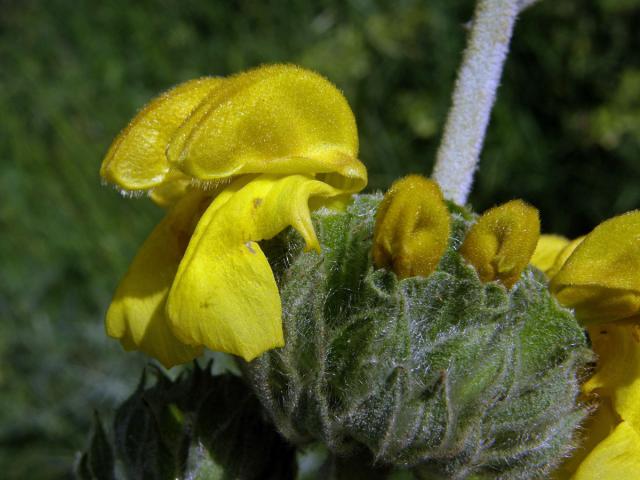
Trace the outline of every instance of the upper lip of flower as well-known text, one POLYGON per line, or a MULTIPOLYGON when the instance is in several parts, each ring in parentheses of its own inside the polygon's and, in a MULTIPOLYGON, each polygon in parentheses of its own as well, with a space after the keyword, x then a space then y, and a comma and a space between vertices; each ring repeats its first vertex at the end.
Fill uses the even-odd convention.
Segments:
POLYGON ((155 202, 175 205, 141 249, 117 291, 107 316, 107 333, 121 339, 127 348, 141 348, 168 366, 187 361, 200 353, 201 346, 237 354, 249 361, 266 350, 283 344, 279 293, 269 265, 256 241, 271 238, 290 224, 302 235, 309 249, 319 249, 308 207, 309 197, 319 197, 319 204, 345 198, 367 185, 366 167, 357 159, 358 144, 355 120, 345 99, 336 88, 318 74, 290 65, 265 66, 228 78, 205 78, 187 82, 151 101, 115 140, 102 163, 101 176, 124 190, 146 190, 155 202), (146 281, 156 286, 141 296, 135 285, 146 281), (159 277, 148 281, 155 270, 159 277), (155 258, 165 256, 156 266, 155 258))
POLYGON ((365 187, 367 178, 366 167, 357 159, 358 143, 355 119, 345 99, 335 87, 319 75, 292 65, 273 65, 258 68, 229 78, 207 77, 187 82, 178 86, 149 103, 120 134, 109 149, 101 167, 101 176, 124 190, 150 190, 176 178, 186 178, 199 182, 225 179, 242 174, 272 173, 277 174, 333 174, 352 183, 348 191, 355 192, 365 187))
POLYGON ((549 288, 562 304, 574 309, 579 320, 589 325, 637 318, 640 313, 640 245, 638 239, 640 235, 640 211, 631 211, 608 220, 599 225, 587 236, 569 243, 563 247, 561 243, 556 244, 555 265, 546 271, 550 279, 549 288))

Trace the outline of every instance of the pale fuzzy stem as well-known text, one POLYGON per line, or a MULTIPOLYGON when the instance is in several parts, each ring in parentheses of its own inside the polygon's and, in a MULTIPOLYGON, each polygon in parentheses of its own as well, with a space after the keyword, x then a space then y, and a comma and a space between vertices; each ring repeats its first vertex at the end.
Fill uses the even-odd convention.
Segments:
POLYGON ((466 202, 472 183, 503 68, 515 22, 522 0, 478 0, 468 42, 456 82, 452 99, 453 103, 448 115, 442 140, 437 155, 433 176, 440 186, 445 197, 459 204, 466 202))
POLYGON ((518 8, 520 12, 521 12, 526 9, 538 2, 540 0, 520 0, 518 8))

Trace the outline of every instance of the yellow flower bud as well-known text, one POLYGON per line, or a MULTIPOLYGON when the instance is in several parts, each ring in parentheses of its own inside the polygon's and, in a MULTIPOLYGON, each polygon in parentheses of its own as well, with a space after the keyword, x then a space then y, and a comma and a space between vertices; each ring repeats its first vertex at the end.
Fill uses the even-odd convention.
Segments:
POLYGON ((427 276, 435 270, 448 244, 450 231, 450 216, 439 187, 435 182, 418 175, 411 175, 395 182, 386 194, 378 209, 375 228, 372 253, 374 264, 378 267, 391 269, 401 278, 416 276, 427 276))
POLYGON ((500 281, 505 287, 510 288, 516 283, 532 256, 537 244, 540 233, 540 223, 537 209, 520 200, 514 200, 486 211, 470 229, 460 249, 460 254, 475 267, 481 280, 485 282, 496 280, 500 281))

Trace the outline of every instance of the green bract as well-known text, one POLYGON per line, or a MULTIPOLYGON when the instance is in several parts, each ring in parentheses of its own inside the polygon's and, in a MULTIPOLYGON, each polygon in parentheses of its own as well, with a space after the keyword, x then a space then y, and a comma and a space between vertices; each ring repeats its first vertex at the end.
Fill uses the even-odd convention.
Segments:
POLYGON ((137 389, 116 411, 112 429, 105 430, 97 417, 89 447, 78 459, 75 472, 77 480, 138 480, 142 479, 165 480, 226 480, 231 479, 254 480, 292 480, 296 473, 294 449, 284 441, 264 418, 258 401, 239 377, 230 374, 212 375, 210 365, 203 369, 197 366, 172 381, 156 369, 157 382, 149 386, 144 374, 137 389))
POLYGON ((399 280, 393 272, 373 268, 370 255, 375 213, 381 196, 360 195, 344 213, 321 210, 314 215, 322 253, 302 253, 304 241, 292 230, 263 245, 275 273, 281 294, 286 347, 271 351, 243 367, 244 373, 279 431, 297 447, 320 441, 338 456, 370 455, 379 466, 395 465, 411 467, 420 478, 488 478, 492 479, 543 478, 572 448, 574 431, 586 412, 577 402, 581 369, 591 358, 584 333, 569 311, 559 306, 548 292, 544 275, 529 266, 510 291, 496 282, 481 283, 474 268, 456 252, 474 218, 472 214, 451 204, 452 226, 450 244, 433 275, 399 280))

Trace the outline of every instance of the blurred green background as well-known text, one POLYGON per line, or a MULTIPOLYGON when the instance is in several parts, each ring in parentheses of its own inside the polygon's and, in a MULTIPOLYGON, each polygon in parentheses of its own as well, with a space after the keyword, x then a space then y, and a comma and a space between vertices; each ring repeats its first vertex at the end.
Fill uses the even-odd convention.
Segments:
MULTIPOLYGON (((293 62, 318 70, 342 88, 351 103, 359 125, 362 160, 369 166, 371 190, 385 188, 397 177, 410 172, 430 172, 465 39, 465 25, 474 7, 471 0, 334 0, 158 1, 4 0, 0 2, 0 412, 0 470, 4 478, 54 479, 67 477, 77 449, 84 447, 94 408, 103 413, 130 391, 146 360, 137 354, 126 354, 103 334, 102 320, 110 296, 138 246, 163 213, 144 199, 123 199, 112 189, 102 186, 97 170, 110 141, 148 99, 180 81, 203 75, 225 75, 267 62, 293 62)), ((605 218, 640 206, 640 0, 545 0, 521 15, 471 201, 479 211, 516 196, 540 207, 544 230, 575 236, 586 232, 605 218)))

